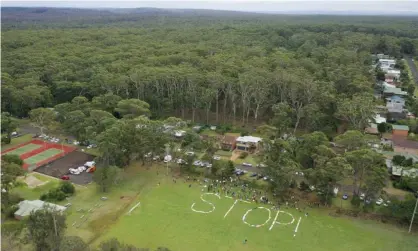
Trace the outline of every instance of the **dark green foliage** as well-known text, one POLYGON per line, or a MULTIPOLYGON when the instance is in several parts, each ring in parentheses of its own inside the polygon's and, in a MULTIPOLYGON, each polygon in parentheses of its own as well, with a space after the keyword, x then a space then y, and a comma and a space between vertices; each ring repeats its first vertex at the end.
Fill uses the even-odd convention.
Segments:
POLYGON ((87 243, 86 243, 78 236, 65 236, 61 242, 60 246, 59 251, 89 251, 90 249, 87 243))
POLYGON ((305 181, 301 181, 299 185, 300 190, 303 191, 310 191, 309 186, 305 181))
POLYGON ((378 132, 381 133, 381 134, 389 131, 391 127, 388 123, 379 123, 377 126, 378 132))
POLYGON ((59 250, 60 245, 65 233, 66 225, 66 220, 65 215, 54 211, 50 209, 45 209, 41 210, 38 210, 34 212, 31 212, 27 221, 28 235, 29 240, 33 244, 36 251, 53 250, 59 250))
POLYGON ((149 251, 149 249, 138 248, 134 246, 122 243, 121 243, 116 239, 114 238, 100 243, 99 247, 97 251, 149 251))
POLYGON ((4 212, 6 216, 10 218, 14 218, 14 214, 19 208, 19 206, 17 205, 13 205, 9 207, 4 211, 6 212, 4 212))
POLYGON ((241 153, 240 153, 239 157, 240 159, 244 159, 248 156, 248 152, 243 152, 241 153))
POLYGON ((413 191, 418 191, 418 177, 413 178, 411 177, 403 177, 399 180, 395 181, 393 181, 393 186, 396 188, 408 191, 415 192, 413 191))
POLYGON ((400 155, 395 155, 394 157, 393 155, 392 162, 395 165, 400 165, 407 159, 404 156, 400 155))
POLYGON ((117 184, 120 178, 120 170, 118 167, 114 166, 108 166, 110 167, 106 167, 98 168, 95 172, 93 178, 93 180, 97 183, 98 187, 101 192, 108 192, 111 188, 117 184))
POLYGON ((20 166, 22 166, 24 162, 23 161, 18 155, 12 154, 8 154, 3 156, 2 155, 2 160, 9 163, 14 163, 20 166))
POLYGON ((51 189, 51 190, 44 194, 40 195, 40 200, 53 202, 54 201, 61 201, 75 193, 75 188, 73 184, 68 181, 64 181, 60 183, 59 187, 51 189))
POLYGON ((351 202, 351 205, 358 208, 360 205, 362 201, 358 195, 353 195, 353 196, 350 202, 351 202))
POLYGON ((392 162, 394 165, 398 165, 406 167, 411 167, 413 164, 413 159, 411 158, 407 158, 404 156, 400 155, 396 155, 392 157, 392 162))
POLYGON ((4 144, 10 144, 11 142, 11 138, 6 135, 5 135, 1 137, 1 143, 4 144))
POLYGON ((60 186, 60 190, 66 194, 69 195, 73 195, 75 192, 75 187, 71 182, 67 181, 62 181, 64 182, 61 182, 60 186))

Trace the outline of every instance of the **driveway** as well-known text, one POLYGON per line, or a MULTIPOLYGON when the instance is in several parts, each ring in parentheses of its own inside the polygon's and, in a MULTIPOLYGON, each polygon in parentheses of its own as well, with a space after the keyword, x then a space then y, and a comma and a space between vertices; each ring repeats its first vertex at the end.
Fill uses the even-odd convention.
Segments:
POLYGON ((412 58, 411 57, 407 57, 405 58, 407 62, 413 76, 413 78, 416 84, 418 85, 418 71, 416 67, 416 66, 412 60, 412 58))

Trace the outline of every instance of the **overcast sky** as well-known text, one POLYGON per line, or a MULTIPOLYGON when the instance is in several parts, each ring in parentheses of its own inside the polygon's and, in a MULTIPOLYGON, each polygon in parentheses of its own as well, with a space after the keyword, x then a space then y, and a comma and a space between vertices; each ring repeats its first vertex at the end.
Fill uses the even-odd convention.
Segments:
POLYGON ((382 1, 372 0, 368 1, 354 0, 349 1, 333 0, 318 1, 314 0, 311 1, 307 0, 267 0, 263 1, 251 0, 206 0, 208 1, 198 0, 191 1, 185 0, 181 1, 169 0, 156 0, 152 1, 130 0, 115 1, 85 0, 61 1, 57 0, 53 1, 46 1, 28 0, 24 1, 14 0, 2 0, 2 7, 18 6, 31 7, 65 7, 88 8, 126 8, 149 7, 166 8, 199 9, 233 10, 242 11, 267 12, 298 13, 316 13, 337 12, 357 13, 410 14, 414 13, 418 15, 418 0, 390 1, 380 0, 382 1))

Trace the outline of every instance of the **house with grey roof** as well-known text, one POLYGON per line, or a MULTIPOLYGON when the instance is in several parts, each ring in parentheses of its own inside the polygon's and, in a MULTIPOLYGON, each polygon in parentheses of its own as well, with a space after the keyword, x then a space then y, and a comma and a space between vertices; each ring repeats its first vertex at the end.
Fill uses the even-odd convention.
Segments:
POLYGON ((18 204, 19 208, 14 214, 15 218, 19 220, 20 220, 30 215, 31 212, 34 212, 43 209, 52 210, 56 211, 63 212, 67 209, 66 207, 46 202, 39 200, 31 200, 33 201, 27 200, 23 200, 25 201, 22 201, 18 204))

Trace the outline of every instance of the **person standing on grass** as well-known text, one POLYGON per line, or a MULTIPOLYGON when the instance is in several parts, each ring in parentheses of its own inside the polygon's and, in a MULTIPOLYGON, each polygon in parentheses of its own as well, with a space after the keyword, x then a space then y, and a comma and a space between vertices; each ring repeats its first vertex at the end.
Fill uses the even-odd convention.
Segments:
POLYGON ((246 244, 247 243, 247 239, 244 239, 243 244, 246 244))

